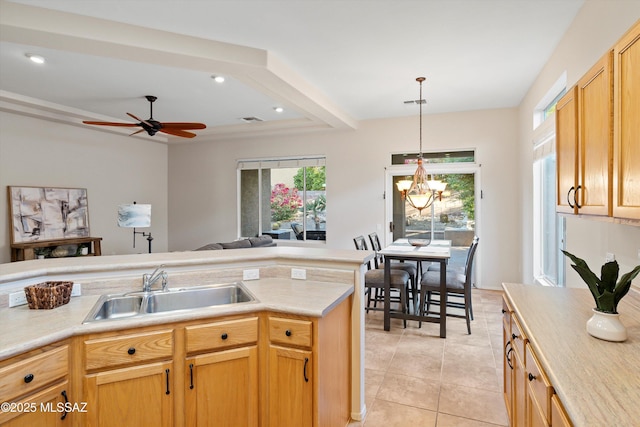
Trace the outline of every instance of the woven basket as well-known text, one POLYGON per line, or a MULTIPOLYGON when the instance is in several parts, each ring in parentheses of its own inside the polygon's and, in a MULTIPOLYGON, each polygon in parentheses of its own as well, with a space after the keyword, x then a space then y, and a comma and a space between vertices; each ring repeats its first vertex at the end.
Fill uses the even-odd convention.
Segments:
POLYGON ((28 286, 24 289, 29 308, 32 309, 52 309, 68 303, 70 299, 73 286, 73 282, 67 281, 50 281, 28 286))

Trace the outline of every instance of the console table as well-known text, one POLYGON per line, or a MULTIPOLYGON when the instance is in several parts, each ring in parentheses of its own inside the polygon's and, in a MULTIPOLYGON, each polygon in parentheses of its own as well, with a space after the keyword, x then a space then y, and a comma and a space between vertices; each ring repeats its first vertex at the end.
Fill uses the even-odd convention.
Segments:
MULTIPOLYGON (((86 237, 82 238, 74 238, 42 241, 11 244, 11 262, 36 259, 36 248, 54 248, 59 246, 74 245, 84 245, 88 247, 88 252, 86 256, 101 256, 101 237, 86 237)), ((68 256, 76 256, 74 254, 68 256)))

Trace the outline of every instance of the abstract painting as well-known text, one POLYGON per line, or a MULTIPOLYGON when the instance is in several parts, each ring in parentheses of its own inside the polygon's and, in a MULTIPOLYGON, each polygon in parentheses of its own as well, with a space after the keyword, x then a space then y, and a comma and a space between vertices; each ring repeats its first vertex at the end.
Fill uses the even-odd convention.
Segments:
POLYGON ((25 187, 9 186, 8 192, 11 223, 11 237, 12 243, 23 243, 39 241, 89 237, 88 199, 87 198, 87 189, 40 187, 25 187))

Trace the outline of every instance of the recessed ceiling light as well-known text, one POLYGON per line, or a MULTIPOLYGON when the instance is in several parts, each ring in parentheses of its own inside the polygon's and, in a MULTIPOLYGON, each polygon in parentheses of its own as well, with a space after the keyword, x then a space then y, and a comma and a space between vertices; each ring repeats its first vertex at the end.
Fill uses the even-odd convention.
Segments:
POLYGON ((212 75, 211 78, 214 79, 215 82, 219 83, 223 83, 225 81, 225 77, 224 76, 220 76, 212 75))
POLYGON ((27 57, 33 62, 37 64, 43 64, 45 61, 45 59, 41 56, 28 53, 25 56, 27 57))
POLYGON ((284 111, 283 107, 278 107, 280 106, 276 107, 273 108, 275 112, 280 113, 282 113, 284 111))

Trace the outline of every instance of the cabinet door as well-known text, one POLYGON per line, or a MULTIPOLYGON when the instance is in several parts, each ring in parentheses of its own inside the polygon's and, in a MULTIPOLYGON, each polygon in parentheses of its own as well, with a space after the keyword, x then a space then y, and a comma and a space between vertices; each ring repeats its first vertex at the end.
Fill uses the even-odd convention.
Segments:
POLYGON ((514 350, 511 344, 510 328, 510 319, 511 315, 508 308, 504 302, 503 304, 503 392, 508 418, 510 421, 510 425, 513 425, 513 371, 514 373, 513 366, 514 350))
POLYGON ((557 177, 557 192, 556 209, 559 212, 572 213, 577 213, 575 193, 578 177, 577 166, 578 132, 577 91, 577 87, 572 87, 558 102, 556 108, 556 155, 557 177))
POLYGON ((86 415, 87 426, 101 427, 122 426, 160 426, 171 427, 173 423, 172 415, 174 384, 172 362, 163 362, 143 365, 96 373, 85 377, 85 392, 88 411, 86 415))
POLYGON ((513 351, 511 360, 513 367, 513 405, 512 412, 513 410, 512 427, 525 427, 525 416, 526 388, 524 363, 517 351, 513 351))
POLYGON ((186 426, 237 427, 258 427, 258 354, 256 346, 252 346, 197 356, 187 359, 185 369, 185 386, 186 426))
POLYGON ((68 388, 67 380, 62 383, 32 395, 18 403, 22 409, 20 413, 0 412, 0 424, 4 427, 26 427, 43 426, 52 427, 71 426, 70 420, 71 414, 65 412, 63 404, 68 400, 67 392, 68 388), (28 411, 24 410, 28 407, 28 411))
POLYGON ((614 68, 615 72, 614 81, 614 155, 613 216, 623 218, 640 219, 640 71, 640 23, 638 23, 614 46, 614 68))
POLYGON ((613 91, 611 75, 612 65, 612 52, 607 52, 583 77, 578 83, 578 113, 579 131, 578 135, 579 147, 579 173, 578 186, 576 190, 580 213, 606 216, 611 214, 612 166, 613 153, 612 124, 613 91))
POLYGON ((268 418, 270 427, 313 427, 313 368, 311 351, 284 348, 270 345, 269 354, 269 399, 268 418))

